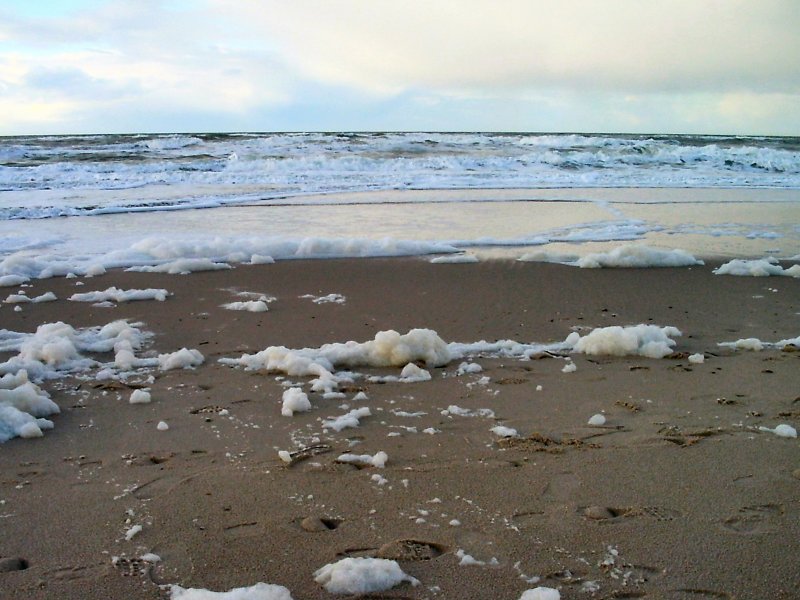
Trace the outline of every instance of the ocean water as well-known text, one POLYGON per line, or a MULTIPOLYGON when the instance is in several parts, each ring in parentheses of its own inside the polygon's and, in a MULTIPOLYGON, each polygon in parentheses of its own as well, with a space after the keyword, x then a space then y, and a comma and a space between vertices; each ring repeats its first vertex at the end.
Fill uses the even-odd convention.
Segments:
POLYGON ((603 244, 642 240, 659 245, 685 246, 706 256, 793 254, 800 252, 800 138, 650 135, 437 133, 285 133, 279 134, 109 135, 0 138, 0 276, 13 273, 37 276, 83 270, 89 265, 120 266, 157 263, 182 257, 245 261, 254 254, 279 258, 421 254, 461 250, 492 256, 512 256, 535 246, 571 246, 571 252, 585 252, 603 244))

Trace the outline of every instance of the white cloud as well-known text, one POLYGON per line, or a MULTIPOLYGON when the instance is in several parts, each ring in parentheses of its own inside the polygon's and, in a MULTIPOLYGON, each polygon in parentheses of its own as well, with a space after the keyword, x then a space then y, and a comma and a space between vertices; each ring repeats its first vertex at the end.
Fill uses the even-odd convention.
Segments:
POLYGON ((546 0, 447 0, 437 1, 306 0, 254 2, 239 0, 232 12, 230 0, 215 0, 246 26, 264 31, 282 44, 287 57, 312 77, 386 93, 414 87, 443 90, 500 87, 513 89, 565 87, 569 88, 637 91, 760 90, 779 91, 800 90, 800 5, 794 0, 665 1, 631 0, 563 0, 557 3, 546 0))
POLYGON ((119 2, 115 1, 97 11, 64 18, 42 21, 6 20, 3 34, 11 39, 4 44, 14 50, 0 53, 0 87, 3 91, 3 104, 17 107, 5 113, 24 127, 40 118, 48 124, 58 120, 80 124, 90 121, 92 114, 131 111, 142 113, 165 111, 196 111, 225 114, 243 114, 258 108, 287 102, 289 84, 282 67, 261 48, 250 49, 238 47, 235 37, 225 45, 227 32, 216 22, 199 13, 170 11, 160 4, 119 2))
POLYGON ((800 3, 795 0, 438 0, 215 0, 130 2, 126 0, 97 0, 49 18, 16 15, 0 8, 0 110, 4 116, 3 133, 145 129, 421 129, 460 129, 690 131, 745 133, 796 133, 800 123, 800 3))

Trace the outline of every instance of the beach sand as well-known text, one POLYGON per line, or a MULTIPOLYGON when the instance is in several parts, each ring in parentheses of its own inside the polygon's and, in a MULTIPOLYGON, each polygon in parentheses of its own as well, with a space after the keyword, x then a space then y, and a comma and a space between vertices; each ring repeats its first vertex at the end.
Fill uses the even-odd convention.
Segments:
MULTIPOLYGON (((168 595, 161 583, 225 591, 261 581, 286 586, 296 600, 332 597, 312 577, 317 569, 347 556, 394 558, 420 585, 403 584, 371 598, 516 598, 537 584, 560 589, 562 598, 797 598, 800 587, 800 455, 797 442, 757 428, 800 424, 800 353, 778 348, 754 352, 721 348, 717 343, 752 337, 771 342, 800 335, 800 280, 715 276, 711 266, 674 269, 579 269, 560 265, 490 261, 473 264, 431 264, 422 259, 300 260, 180 276, 114 272, 96 278, 36 280, 28 290, 29 297, 53 290, 59 301, 0 308, 3 329, 32 332, 42 322, 64 321, 78 328, 124 319, 144 322, 158 353, 196 347, 207 361, 195 370, 152 371, 151 404, 129 405, 132 388, 150 373, 119 383, 70 378, 43 384, 63 410, 43 439, 12 439, 0 447, 0 558, 10 571, 0 573, 1 598, 159 598, 168 595), (350 340, 368 341, 379 331, 432 328, 447 342, 508 339, 557 343, 576 330, 641 323, 675 326, 683 332, 671 358, 571 356, 578 370, 564 373, 565 358, 474 358, 484 372, 455 377, 458 362, 431 370, 431 382, 382 384, 361 380, 344 390, 346 399, 327 399, 310 392, 312 411, 281 417, 282 386, 275 375, 222 365, 216 359, 257 352, 272 345, 300 348, 350 340), (105 308, 64 300, 72 294, 111 287, 164 288, 173 294, 164 302, 141 301, 105 308), (372 410, 357 428, 323 432, 320 419, 344 414, 343 403, 372 410), (240 299, 235 292, 253 292, 277 298, 264 313, 232 312, 219 306, 240 299), (387 452, 386 468, 360 468, 335 462, 342 452, 371 453, 387 452), (277 452, 317 445, 320 452, 286 466, 277 452), (449 406, 493 410, 494 417, 441 414, 449 406), (521 437, 504 441, 489 430, 497 424, 517 429, 521 437), (346 302, 317 304, 302 295, 343 294, 346 302), (596 412, 606 415, 605 426, 586 425, 596 412), (137 558, 155 552, 162 561, 151 565, 137 558), (705 353, 702 365, 687 361, 690 353, 705 353), (463 553, 484 564, 459 565, 463 553), (143 530, 128 541, 125 534, 136 524, 143 530), (14 557, 28 568, 14 570, 14 557), (362 390, 369 399, 352 400, 362 390)), ((398 374, 400 369, 358 369, 373 374, 398 374)))

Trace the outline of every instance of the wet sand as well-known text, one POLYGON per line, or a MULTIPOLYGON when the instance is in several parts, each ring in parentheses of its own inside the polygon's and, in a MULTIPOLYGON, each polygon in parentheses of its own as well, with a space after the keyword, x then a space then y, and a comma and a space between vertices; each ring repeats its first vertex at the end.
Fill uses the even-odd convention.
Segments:
MULTIPOLYGON (((711 268, 586 270, 556 265, 504 261, 434 265, 420 259, 292 261, 182 276, 114 272, 84 280, 39 280, 26 290, 31 297, 52 290, 58 302, 0 308, 3 329, 32 332, 38 324, 60 320, 79 328, 124 318, 142 322, 155 336, 149 348, 160 353, 195 347, 206 356, 198 369, 144 373, 125 384, 67 379, 43 384, 63 411, 42 439, 14 439, 0 446, 0 559, 20 558, 28 568, 0 573, 0 596, 7 598, 160 598, 166 583, 221 591, 262 581, 286 586, 296 600, 331 597, 311 576, 319 567, 350 555, 393 558, 422 585, 405 584, 371 598, 516 598, 538 584, 560 589, 562 598, 796 598, 800 580, 800 458, 797 442, 757 429, 784 423, 800 427, 800 353, 788 350, 731 351, 716 344, 751 337, 771 342, 800 335, 800 280, 713 276, 711 268), (672 358, 572 356, 578 370, 564 374, 564 359, 475 358, 485 372, 455 377, 458 362, 431 371, 432 381, 417 383, 354 383, 340 400, 309 393, 313 410, 286 418, 280 415, 282 387, 273 374, 231 368, 216 361, 276 345, 299 348, 349 340, 366 341, 383 329, 433 328, 446 342, 507 339, 555 343, 575 330, 642 323, 676 326, 683 332, 672 358), (103 308, 65 300, 70 294, 112 287, 164 288, 173 294, 166 302, 144 301, 103 308), (234 312, 219 308, 242 290, 276 297, 265 313, 234 312), (341 404, 372 409, 358 428, 323 432, 321 419, 346 413, 341 404), (388 453, 386 468, 360 468, 335 462, 340 453, 388 453), (151 404, 130 405, 131 388, 153 373, 151 404), (442 415, 449 405, 494 411, 494 417, 442 415), (319 446, 287 467, 276 451, 319 446), (316 304, 301 295, 344 294, 344 304, 316 304), (504 441, 489 430, 497 424, 516 428, 522 437, 504 441), (459 550, 486 564, 459 565, 459 550), (162 557, 154 566, 137 559, 149 551, 162 557), (603 412, 605 426, 587 426, 590 416, 603 412), (689 353, 705 353, 704 364, 689 363, 689 353), (128 541, 124 534, 135 524, 144 529, 128 541), (351 399, 362 390, 369 400, 351 399), (155 429, 163 419, 170 430, 155 429)), ((398 374, 399 369, 358 369, 373 374, 398 374)))

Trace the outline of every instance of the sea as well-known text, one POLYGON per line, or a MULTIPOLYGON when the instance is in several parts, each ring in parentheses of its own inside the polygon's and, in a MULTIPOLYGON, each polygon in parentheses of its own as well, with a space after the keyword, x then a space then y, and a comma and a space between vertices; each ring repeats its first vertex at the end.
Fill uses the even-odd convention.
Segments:
POLYGON ((800 137, 584 134, 389 132, 333 133, 226 133, 0 137, 0 275, 39 277, 84 272, 91 269, 163 264, 183 257, 235 263, 304 258, 357 257, 467 253, 483 258, 515 258, 535 248, 583 254, 625 242, 684 249, 709 258, 791 257, 800 253, 800 137))

